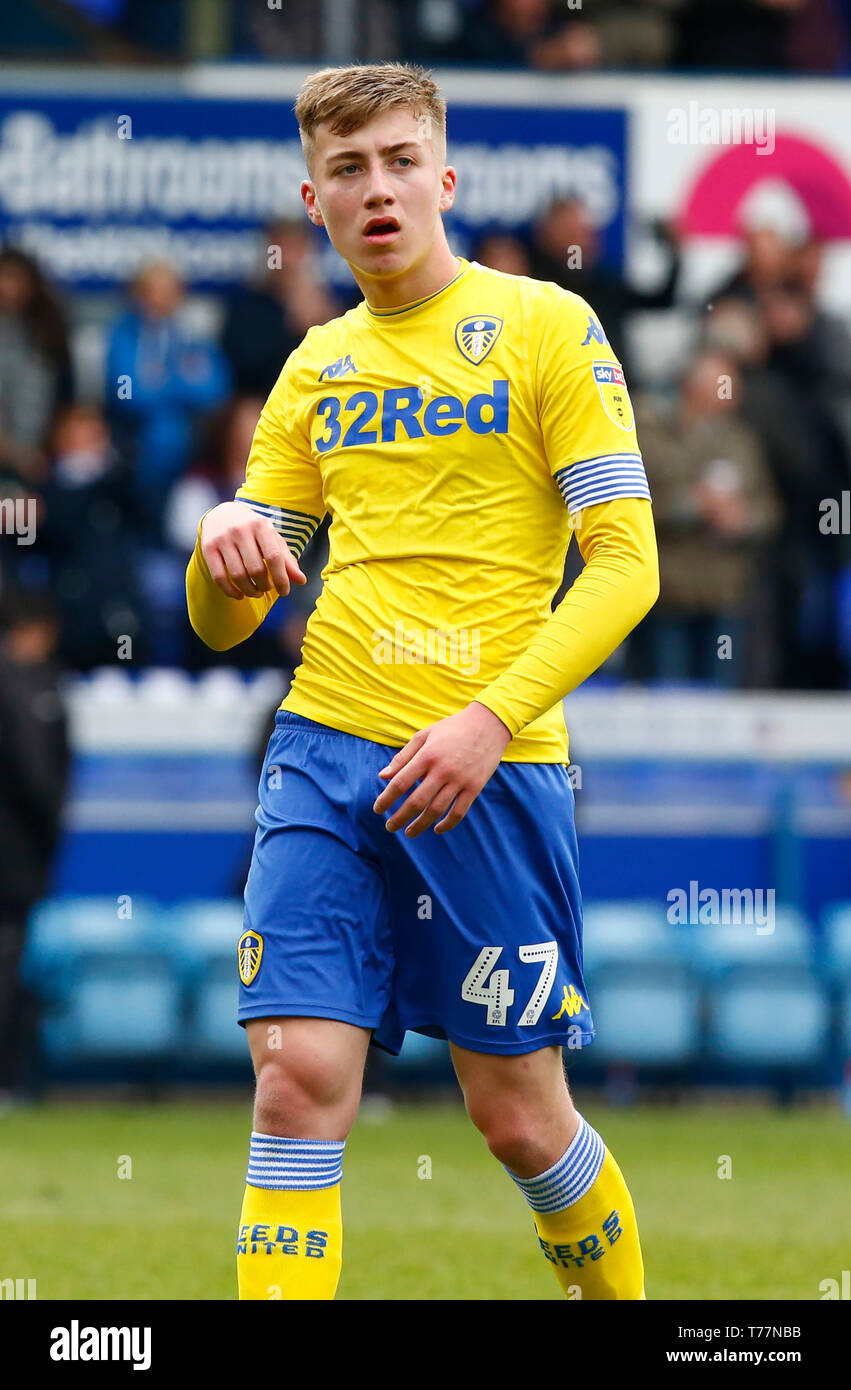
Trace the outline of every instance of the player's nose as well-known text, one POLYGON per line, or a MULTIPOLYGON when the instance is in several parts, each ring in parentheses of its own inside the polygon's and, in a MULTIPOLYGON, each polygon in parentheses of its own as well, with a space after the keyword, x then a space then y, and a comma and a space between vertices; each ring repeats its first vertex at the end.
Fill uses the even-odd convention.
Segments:
POLYGON ((364 198, 365 206, 372 207, 378 204, 392 203, 394 198, 391 186, 385 170, 380 166, 373 166, 369 171, 364 198))

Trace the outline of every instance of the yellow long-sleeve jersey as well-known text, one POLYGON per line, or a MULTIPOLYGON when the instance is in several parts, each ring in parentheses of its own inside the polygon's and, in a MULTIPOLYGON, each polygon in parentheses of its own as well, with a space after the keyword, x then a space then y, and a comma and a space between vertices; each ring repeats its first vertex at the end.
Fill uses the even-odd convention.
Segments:
MULTIPOLYGON (((317 605, 307 625, 302 661, 281 706, 324 724, 385 744, 401 746, 418 730, 479 700, 497 714, 514 736, 503 754, 506 761, 567 762, 568 744, 561 699, 598 667, 651 607, 658 593, 658 566, 649 492, 622 370, 587 302, 557 286, 499 272, 462 260, 456 279, 427 299, 384 311, 362 304, 332 322, 312 329, 287 361, 258 422, 239 499, 270 520, 298 557, 326 512, 330 515, 329 556, 317 605), (587 565, 555 611, 551 610, 572 528, 587 565)), ((275 591, 236 601, 215 586, 200 549, 200 536, 186 573, 191 625, 209 647, 225 650, 252 634, 276 599, 275 591)))

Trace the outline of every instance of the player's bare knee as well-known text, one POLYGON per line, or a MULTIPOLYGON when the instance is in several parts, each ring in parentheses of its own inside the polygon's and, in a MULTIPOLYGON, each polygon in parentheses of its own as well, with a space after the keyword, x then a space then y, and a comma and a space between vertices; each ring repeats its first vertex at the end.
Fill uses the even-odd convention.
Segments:
POLYGON ((523 1153, 536 1142, 536 1134, 539 1130, 531 1116, 521 1108, 510 1107, 491 1096, 467 1097, 467 1109, 471 1119, 486 1141, 491 1152, 503 1162, 511 1164, 505 1155, 523 1153))
POLYGON ((355 1118, 360 1088, 330 1060, 303 1055, 274 1057, 267 1055, 258 1067, 255 1100, 255 1128, 262 1132, 317 1137, 338 1137, 336 1131, 342 1129, 346 1134, 355 1118), (335 1131, 334 1136, 323 1133, 329 1128, 335 1131))
POLYGON ((504 1091, 475 1088, 465 1093, 465 1104, 471 1120, 484 1137, 492 1154, 510 1169, 524 1174, 537 1173, 552 1165, 553 1141, 560 1142, 553 1133, 554 1120, 561 1129, 565 1117, 551 1104, 531 1102, 512 1088, 504 1091))
POLYGON ((528 1116, 521 1115, 514 1117, 502 1117, 496 1121, 483 1133, 491 1153, 511 1170, 527 1174, 531 1169, 533 1173, 541 1171, 549 1165, 547 1161, 548 1154, 547 1137, 540 1125, 535 1125, 528 1116))
POLYGON ((489 1074, 484 1082, 480 1079, 475 1080, 468 1078, 463 1088, 464 1100, 468 1115, 478 1130, 486 1137, 505 1128, 514 1129, 526 1123, 526 1116, 531 1117, 535 1109, 522 1085, 515 1084, 513 1077, 504 1078, 505 1084, 500 1084, 489 1074))

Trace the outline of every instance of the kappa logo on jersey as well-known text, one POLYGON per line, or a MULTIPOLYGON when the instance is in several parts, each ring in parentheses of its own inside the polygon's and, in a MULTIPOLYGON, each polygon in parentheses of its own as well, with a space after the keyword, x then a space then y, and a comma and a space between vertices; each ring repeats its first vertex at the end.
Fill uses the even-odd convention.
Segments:
POLYGON ((508 433, 509 423, 509 381, 494 380, 492 394, 484 392, 473 395, 465 402, 458 397, 449 395, 436 396, 426 403, 423 389, 412 385, 385 389, 381 394, 368 390, 359 390, 344 400, 337 396, 326 396, 316 404, 316 414, 325 424, 315 439, 315 447, 322 454, 334 449, 396 442, 398 426, 409 439, 418 439, 425 435, 442 436, 453 434, 465 425, 477 435, 508 433))
POLYGON ((320 382, 326 379, 332 379, 340 377, 350 372, 357 374, 358 369, 354 365, 350 354, 340 358, 323 368, 318 378, 320 382))
POLYGON ((576 990, 572 983, 569 987, 563 985, 563 997, 560 1009, 552 1018, 556 1021, 565 1015, 572 1017, 580 1012, 582 1008, 589 1009, 589 1005, 576 990))
POLYGON ((595 361, 592 365, 593 374, 604 410, 607 416, 616 426, 625 431, 632 430, 634 422, 632 404, 628 393, 622 368, 616 363, 595 361))
POLYGON ((587 331, 581 346, 587 346, 593 341, 597 342, 602 345, 606 344, 607 340, 600 324, 593 315, 589 315, 587 331))
POLYGON ((455 334, 456 345, 464 357, 474 365, 479 365, 488 356, 500 335, 503 327, 503 320, 492 316, 477 315, 465 317, 456 325, 455 334))
POLYGON ((263 938, 258 933, 251 931, 245 931, 238 942, 238 960, 240 977, 244 985, 249 986, 256 976, 261 963, 263 952, 263 938))

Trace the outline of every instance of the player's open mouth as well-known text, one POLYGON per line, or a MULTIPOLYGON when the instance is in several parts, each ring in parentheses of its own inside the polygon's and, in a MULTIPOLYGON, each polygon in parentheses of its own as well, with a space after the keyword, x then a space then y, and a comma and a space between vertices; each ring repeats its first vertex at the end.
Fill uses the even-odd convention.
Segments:
POLYGON ((377 218, 368 223, 364 233, 365 238, 372 244, 383 244, 393 240, 400 230, 398 222, 393 218, 377 218))

